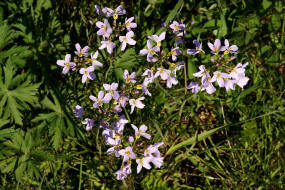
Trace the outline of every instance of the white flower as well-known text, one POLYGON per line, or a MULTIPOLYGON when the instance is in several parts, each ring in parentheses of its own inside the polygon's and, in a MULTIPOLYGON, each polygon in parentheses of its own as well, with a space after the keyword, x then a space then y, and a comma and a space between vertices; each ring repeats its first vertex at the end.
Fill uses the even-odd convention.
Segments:
POLYGON ((135 126, 136 125, 131 124, 132 127, 135 131, 135 135, 137 139, 141 137, 139 136, 142 136, 146 138, 146 139, 150 139, 151 137, 151 135, 150 135, 146 133, 145 133, 147 129, 147 126, 145 125, 141 125, 139 129, 135 126))
POLYGON ((120 36, 119 38, 120 42, 122 42, 121 52, 122 51, 124 51, 126 47, 127 44, 131 45, 135 45, 136 43, 136 41, 131 38, 134 36, 134 32, 133 31, 129 31, 126 35, 127 36, 120 36))
POLYGON ((95 74, 93 73, 94 69, 94 68, 95 67, 91 66, 87 68, 81 68, 79 72, 81 75, 82 73, 82 83, 85 83, 88 77, 90 80, 94 80, 95 78, 95 74))
POLYGON ((92 65, 94 68, 95 69, 98 65, 98 67, 102 67, 103 66, 101 62, 97 61, 98 53, 98 51, 96 51, 93 55, 91 52, 91 59, 92 65))
POLYGON ((149 170, 150 168, 151 170, 151 165, 149 163, 151 159, 150 157, 145 157, 141 159, 136 159, 136 163, 138 164, 137 167, 137 173, 141 173, 140 172, 142 168, 143 167, 149 170))
POLYGON ((131 106, 131 112, 130 113, 132 114, 134 110, 135 106, 136 107, 140 109, 143 109, 145 105, 140 101, 145 99, 145 97, 141 97, 137 99, 131 99, 130 98, 129 103, 131 106))
POLYGON ((148 37, 150 39, 156 42, 156 46, 159 50, 160 49, 161 43, 161 41, 165 39, 166 32, 162 32, 159 36, 157 35, 152 35, 148 37))
POLYGON ((71 57, 70 53, 69 55, 68 53, 65 57, 65 60, 57 60, 57 65, 64 67, 62 71, 62 74, 67 74, 69 72, 70 68, 75 67, 76 65, 75 63, 71 62, 70 63, 71 57))

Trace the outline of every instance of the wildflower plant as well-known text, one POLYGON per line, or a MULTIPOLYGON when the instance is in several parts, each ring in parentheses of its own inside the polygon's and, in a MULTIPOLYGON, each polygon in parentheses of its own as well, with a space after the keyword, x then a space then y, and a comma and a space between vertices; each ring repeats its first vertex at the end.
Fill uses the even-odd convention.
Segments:
MULTIPOLYGON (((152 84, 157 83, 165 84, 165 87, 170 88, 179 84, 178 72, 184 69, 185 74, 185 55, 196 56, 200 54, 205 54, 201 42, 194 40, 195 49, 185 49, 185 37, 187 25, 180 21, 173 21, 167 29, 164 25, 164 30, 158 34, 149 35, 146 41, 142 41, 145 45, 138 53, 142 56, 146 67, 142 72, 130 71, 126 69, 122 72, 120 81, 112 81, 108 80, 109 69, 106 70, 106 65, 110 64, 129 48, 137 45, 135 31, 137 25, 133 16, 129 18, 125 16, 126 12, 122 5, 113 10, 107 7, 101 9, 97 4, 95 7, 99 20, 93 25, 100 40, 97 49, 92 52, 93 48, 86 46, 82 48, 78 42, 75 46, 75 50, 73 60, 71 54, 67 54, 64 60, 58 60, 57 65, 63 67, 62 74, 66 75, 70 72, 75 73, 71 76, 79 75, 80 80, 84 87, 84 99, 87 103, 80 105, 76 105, 74 109, 75 117, 81 120, 82 124, 88 132, 98 127, 102 130, 102 134, 105 144, 108 148, 105 154, 112 155, 121 161, 121 167, 115 172, 117 180, 122 180, 132 173, 132 168, 136 168, 136 172, 140 173, 143 168, 148 170, 154 167, 160 168, 163 164, 164 156, 160 153, 159 148, 163 146, 165 142, 156 142, 153 144, 147 144, 151 139, 151 126, 147 126, 143 123, 132 123, 130 115, 135 115, 137 111, 145 108, 148 97, 152 96, 152 90, 156 87, 152 84), (164 42, 168 46, 162 46, 164 42), (105 57, 111 57, 109 60, 105 57)), ((200 72, 192 74, 197 78, 201 78, 201 85, 193 81, 187 87, 193 93, 206 90, 209 95, 217 91, 214 85, 216 82, 219 87, 234 90, 236 84, 242 88, 247 84, 249 78, 245 76, 245 68, 248 63, 234 65, 232 62, 235 58, 238 48, 235 44, 230 46, 228 40, 224 40, 224 47, 221 42, 218 38, 213 44, 209 42, 208 45, 213 56, 210 61, 211 66, 199 65, 200 72)), ((74 77, 75 81, 79 77, 74 77)))

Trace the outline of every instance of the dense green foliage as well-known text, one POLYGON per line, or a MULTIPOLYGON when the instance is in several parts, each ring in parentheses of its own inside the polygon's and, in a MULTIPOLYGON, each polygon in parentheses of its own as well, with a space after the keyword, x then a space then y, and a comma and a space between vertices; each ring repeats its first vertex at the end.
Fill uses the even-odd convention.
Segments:
MULTIPOLYGON (((166 144, 161 150, 165 158, 162 168, 144 171, 137 175, 132 175, 122 182, 116 180, 114 173, 120 166, 112 156, 106 156, 106 148, 96 126, 92 132, 86 132, 83 126, 75 118, 72 110, 77 103, 82 103, 82 89, 77 89, 71 76, 61 75, 61 71, 56 64, 56 59, 62 59, 66 53, 74 51, 74 46, 77 42, 89 46, 94 50, 98 50, 98 39, 95 26, 90 24, 89 20, 98 21, 94 6, 97 1, 89 0, 82 1, 68 0, 7 0, 0 3, 0 189, 165 189, 285 189, 285 109, 284 67, 285 61, 285 3, 281 1, 261 0, 263 1, 223 0, 196 1, 192 0, 167 0, 129 1, 121 2, 125 7, 129 15, 134 15, 138 26, 136 33, 137 44, 135 49, 130 49, 115 60, 114 65, 108 65, 109 60, 102 60, 109 73, 100 74, 108 76, 108 82, 120 79, 123 69, 138 71, 151 64, 145 62, 136 54, 146 43, 142 39, 161 30, 161 23, 183 19, 186 24, 196 21, 194 25, 186 29, 187 47, 192 47, 192 40, 199 39, 205 45, 216 38, 227 39, 239 46, 239 53, 237 58, 239 62, 250 62, 246 73, 250 80, 244 90, 240 89, 226 93, 222 88, 210 96, 204 93, 194 94, 190 92, 184 93, 184 73, 179 73, 179 85, 170 90, 164 89, 157 82, 155 90, 147 105, 147 112, 140 112, 131 116, 131 120, 147 124, 155 142, 162 141, 166 144)), ((194 58, 187 55, 187 77, 189 82, 200 63, 207 64, 210 57, 194 58)), ((98 5, 116 8, 119 2, 103 0, 98 5)))

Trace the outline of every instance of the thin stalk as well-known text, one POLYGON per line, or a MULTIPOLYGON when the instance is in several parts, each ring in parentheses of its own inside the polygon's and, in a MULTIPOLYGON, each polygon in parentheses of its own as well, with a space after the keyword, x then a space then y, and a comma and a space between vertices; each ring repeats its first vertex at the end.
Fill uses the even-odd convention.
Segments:
MULTIPOLYGON (((220 100, 222 115, 223 117, 224 125, 228 125, 227 124, 225 117, 223 106, 222 102, 220 100)), ((228 139, 227 129, 225 127, 225 132, 227 139, 227 143, 230 149, 232 149, 230 141, 228 139)), ((232 151, 231 154, 233 158, 235 168, 237 165, 236 164, 236 160, 234 155, 232 151)))

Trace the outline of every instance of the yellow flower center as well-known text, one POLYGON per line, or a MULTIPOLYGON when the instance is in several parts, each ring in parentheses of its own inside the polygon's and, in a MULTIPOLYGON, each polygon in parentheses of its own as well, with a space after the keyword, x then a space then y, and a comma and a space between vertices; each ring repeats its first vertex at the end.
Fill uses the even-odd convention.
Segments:
POLYGON ((115 12, 113 16, 114 20, 117 20, 118 18, 118 14, 116 13, 115 12))
POLYGON ((219 74, 221 73, 217 74, 217 78, 220 79, 221 78, 221 74, 219 74))
POLYGON ((137 84, 136 89, 142 89, 142 85, 138 85, 137 84))
POLYGON ((123 41, 127 42, 128 40, 126 36, 125 38, 124 36, 123 41))
POLYGON ((130 156, 131 153, 128 151, 126 153, 127 156, 130 156))
POLYGON ((116 139, 120 138, 121 137, 117 134, 115 134, 114 137, 116 139))
POLYGON ((65 64, 66 67, 70 67, 70 64, 68 63, 65 64))
POLYGON ((126 25, 126 27, 130 26, 130 22, 127 22, 126 25))
POLYGON ((79 57, 82 57, 84 52, 81 48, 79 55, 79 57))
POLYGON ((143 163, 143 160, 141 159, 140 158, 139 162, 142 166, 143 163))
POLYGON ((107 30, 107 26, 105 24, 103 27, 104 30, 107 30))
POLYGON ((176 25, 175 28, 177 30, 179 30, 179 25, 176 25))
POLYGON ((88 71, 86 71, 88 70, 84 71, 84 75, 88 75, 88 71))
POLYGON ((157 46, 161 47, 159 46, 161 46, 161 41, 157 41, 157 46))
POLYGON ((98 98, 99 107, 100 106, 104 105, 103 104, 102 100, 98 98))
POLYGON ((128 74, 126 81, 127 84, 130 83, 130 76, 128 74))
POLYGON ((150 150, 147 149, 146 152, 148 154, 150 154, 150 150))

